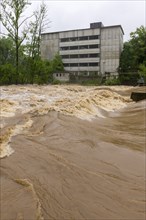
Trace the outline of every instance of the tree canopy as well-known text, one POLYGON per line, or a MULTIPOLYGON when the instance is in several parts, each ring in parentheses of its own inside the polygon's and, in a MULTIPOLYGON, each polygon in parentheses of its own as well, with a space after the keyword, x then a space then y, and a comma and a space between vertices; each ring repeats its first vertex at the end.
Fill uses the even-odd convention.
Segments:
POLYGON ((47 61, 41 59, 40 54, 41 33, 43 32, 50 22, 47 18, 47 7, 43 1, 39 8, 35 11, 28 17, 23 17, 23 13, 27 8, 29 4, 29 0, 1 0, 1 9, 0 20, 7 31, 8 32, 7 37, 0 37, 0 85, 7 84, 37 83, 41 84, 45 83, 52 82, 53 78, 52 76, 54 71, 64 71, 63 64, 61 58, 57 53, 53 60, 47 61))
POLYGON ((14 64, 15 56, 15 47, 14 47, 12 39, 8 37, 3 37, 1 38, 0 39, 0 85, 9 84, 18 84, 16 83, 23 84, 28 84, 39 83, 37 84, 52 83, 53 81, 53 73, 57 71, 64 71, 63 63, 59 54, 56 54, 56 55, 53 60, 43 60, 38 56, 34 58, 25 53, 24 46, 21 45, 19 55, 20 55, 19 60, 20 58, 19 67, 19 75, 17 75, 17 73, 16 68, 14 64))
POLYGON ((140 65, 146 65, 146 29, 144 26, 140 26, 142 27, 137 28, 135 32, 131 32, 129 41, 124 43, 123 51, 121 55, 120 62, 120 71, 125 72, 137 72, 139 69, 140 65))

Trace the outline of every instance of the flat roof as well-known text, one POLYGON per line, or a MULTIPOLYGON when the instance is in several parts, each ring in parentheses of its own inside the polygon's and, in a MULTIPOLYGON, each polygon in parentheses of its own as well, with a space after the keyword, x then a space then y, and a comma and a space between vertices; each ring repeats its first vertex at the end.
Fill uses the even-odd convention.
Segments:
POLYGON ((62 31, 49 32, 45 33, 41 33, 41 35, 52 34, 56 34, 60 33, 73 31, 77 31, 82 30, 80 31, 86 30, 99 29, 113 28, 115 28, 120 27, 122 31, 122 32, 124 36, 124 31, 121 25, 113 25, 109 26, 105 26, 98 28, 91 28, 77 29, 68 30, 62 31))

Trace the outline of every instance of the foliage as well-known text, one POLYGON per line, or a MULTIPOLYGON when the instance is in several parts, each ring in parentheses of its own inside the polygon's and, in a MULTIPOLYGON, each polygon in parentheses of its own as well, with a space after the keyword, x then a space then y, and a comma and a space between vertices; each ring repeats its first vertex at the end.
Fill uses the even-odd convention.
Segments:
POLYGON ((4 65, 5 63, 9 63, 13 64, 15 61, 15 50, 13 42, 11 39, 11 38, 2 37, 1 39, 0 37, 0 65, 4 65))
POLYGON ((8 63, 6 64, 0 65, 0 85, 4 85, 15 84, 17 81, 16 69, 15 68, 12 64, 8 63))
POLYGON ((119 78, 114 78, 110 79, 106 79, 105 83, 103 84, 108 85, 120 85, 121 83, 119 78))
POLYGON ((96 78, 95 79, 91 79, 83 80, 81 81, 81 85, 90 86, 94 86, 101 85, 101 80, 96 78))
POLYGON ((139 28, 137 28, 135 32, 133 32, 130 34, 131 38, 131 43, 133 47, 134 53, 134 57, 138 64, 142 64, 142 63, 146 62, 146 27, 142 26, 139 28))
POLYGON ((131 42, 125 42, 123 48, 123 50, 121 54, 120 61, 120 71, 124 72, 135 71, 136 68, 137 70, 137 65, 134 57, 134 53, 133 48, 131 42))
POLYGON ((145 83, 146 81, 146 64, 141 64, 139 67, 139 75, 143 77, 144 77, 145 83))
POLYGON ((49 61, 41 60, 41 58, 34 59, 30 57, 26 57, 24 61, 23 62, 21 70, 23 78, 21 83, 27 83, 34 84, 32 83, 41 84, 52 83, 53 79, 53 74, 54 70, 52 66, 52 62, 54 61, 49 61))
POLYGON ((23 46, 21 49, 21 53, 19 67, 20 67, 19 74, 17 74, 15 65, 13 65, 13 61, 15 57, 15 54, 11 52, 13 52, 13 47, 9 47, 13 44, 10 38, 0 38, 0 48, 3 48, 0 53, 0 57, 4 58, 0 61, 0 85, 6 84, 18 84, 16 83, 23 84, 31 84, 35 83, 40 84, 53 83, 57 83, 53 81, 53 73, 56 71, 63 71, 63 65, 61 59, 61 57, 57 54, 52 61, 42 60, 39 56, 34 59, 33 58, 28 56, 23 53, 23 46), (4 44, 4 48, 2 47, 4 44))
POLYGON ((41 38, 41 34, 48 26, 50 22, 51 21, 46 20, 47 12, 48 11, 47 7, 43 1, 40 7, 40 8, 35 11, 34 12, 34 21, 31 21, 30 24, 30 35, 28 39, 27 46, 28 55, 33 58, 41 56, 40 55, 40 48, 41 38))
POLYGON ((54 71, 54 72, 63 71, 64 71, 64 68, 62 60, 60 55, 57 53, 52 61, 52 67, 54 71))
POLYGON ((50 84, 53 80, 53 72, 60 70, 63 70, 63 65, 60 56, 58 55, 51 61, 47 61, 41 60, 40 55, 40 50, 41 32, 45 30, 49 22, 45 21, 47 13, 47 9, 46 4, 42 3, 39 10, 36 10, 33 14, 28 17, 23 18, 23 13, 29 4, 29 0, 2 0, 1 3, 2 11, 1 9, 0 20, 6 29, 9 37, 0 38, 0 85, 4 84, 31 83, 35 83, 42 84, 50 82, 50 84), (29 22, 29 25, 25 22, 33 16, 34 17, 34 21, 29 22), (26 39, 29 41, 24 44, 26 39))
POLYGON ((123 52, 121 53, 120 64, 120 69, 119 67, 120 72, 134 72, 138 71, 139 67, 139 65, 144 64, 146 61, 146 29, 144 26, 140 26, 142 27, 136 29, 136 31, 131 33, 130 35, 131 39, 127 42, 124 43, 123 52))
POLYGON ((62 82, 56 79, 53 79, 52 83, 53 85, 57 85, 62 84, 62 82))
POLYGON ((120 83, 123 85, 133 85, 133 86, 137 85, 137 83, 139 76, 138 72, 123 72, 125 73, 120 73, 119 76, 120 83))
POLYGON ((28 32, 28 28, 25 27, 27 26, 24 26, 22 31, 21 32, 21 37, 19 33, 22 28, 23 25, 32 15, 22 20, 22 15, 28 4, 28 0, 2 0, 1 5, 1 9, 0 20, 8 32, 9 37, 12 39, 15 45, 15 58, 16 72, 18 76, 19 68, 19 50, 21 45, 26 37, 28 32))

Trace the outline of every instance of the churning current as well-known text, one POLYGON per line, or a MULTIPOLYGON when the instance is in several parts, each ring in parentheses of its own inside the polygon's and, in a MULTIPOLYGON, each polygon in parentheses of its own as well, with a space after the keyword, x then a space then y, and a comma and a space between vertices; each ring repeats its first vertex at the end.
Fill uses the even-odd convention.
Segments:
MULTIPOLYGON (((0 214, 1 220, 74 220, 109 220, 144 220, 146 216, 145 185, 145 148, 146 140, 145 136, 146 128, 146 100, 135 103, 130 98, 131 92, 140 88, 136 87, 115 86, 111 87, 85 87, 75 85, 39 86, 35 85, 21 86, 1 86, 0 114, 1 130, 0 164, 1 168, 0 174, 1 192, 1 210, 0 214)), ((140 89, 145 90, 146 86, 140 89)))

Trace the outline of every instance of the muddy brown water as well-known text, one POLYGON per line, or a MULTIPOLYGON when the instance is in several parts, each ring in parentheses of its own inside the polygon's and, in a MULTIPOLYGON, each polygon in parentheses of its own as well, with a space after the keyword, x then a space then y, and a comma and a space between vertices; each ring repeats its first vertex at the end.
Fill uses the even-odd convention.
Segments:
MULTIPOLYGON (((145 179, 146 179, 145 170, 145 149, 146 139, 145 135, 146 129, 146 100, 135 103, 129 100, 128 97, 131 91, 137 88, 123 88, 119 87, 101 88, 90 88, 90 92, 83 87, 62 87, 51 87, 51 94, 55 93, 58 89, 63 92, 58 99, 54 96, 55 102, 46 107, 46 99, 40 103, 38 100, 43 99, 42 95, 36 100, 34 97, 30 100, 31 93, 33 89, 40 95, 42 90, 40 87, 36 90, 32 87, 27 88, 25 92, 28 96, 22 98, 23 104, 19 96, 14 101, 14 95, 17 91, 21 92, 22 88, 12 87, 3 87, 1 90, 3 100, 1 104, 2 109, 1 124, 1 152, 2 154, 0 162, 1 169, 0 174, 1 188, 0 192, 1 206, 0 214, 1 220, 21 219, 30 220, 50 220, 54 219, 59 220, 83 219, 104 220, 108 219, 113 220, 144 220, 146 216, 145 179), (122 104, 120 108, 116 107, 116 110, 111 111, 111 106, 109 102, 111 91, 114 93, 115 106, 122 104), (98 108, 97 110, 97 93, 95 101, 95 93, 102 90, 101 98, 103 96, 104 105, 99 102, 100 98, 98 96, 98 108), (81 103, 87 92, 91 94, 94 102, 90 103, 91 96, 85 101, 81 103), (64 98, 65 91, 69 91, 73 98, 75 93, 75 99, 67 100, 68 92, 64 98), (77 104, 75 103, 76 97, 80 98, 77 104), (28 107, 23 113, 24 105, 28 107), (77 111, 73 108, 77 105, 77 111), (94 113, 96 108, 97 114, 94 113), (71 101, 75 105, 71 105, 71 101), (96 106, 92 105, 96 102, 96 106), (66 108, 70 105, 70 109, 66 108)), ((46 98, 48 90, 45 94, 46 98)))

